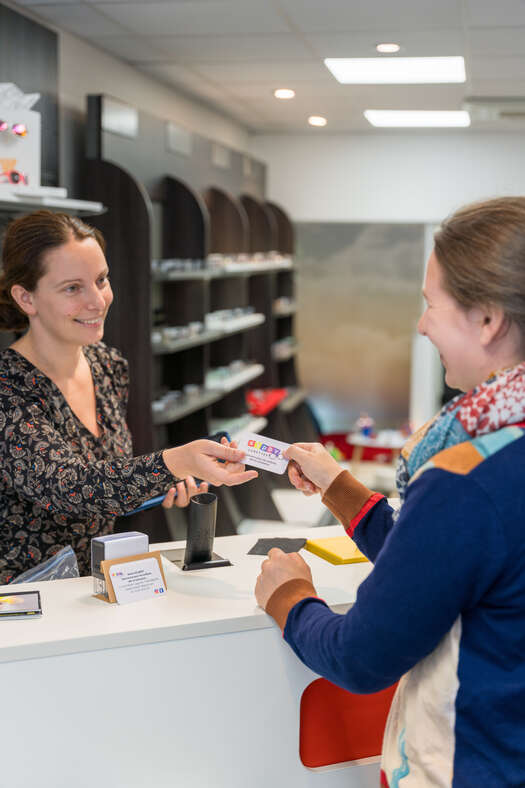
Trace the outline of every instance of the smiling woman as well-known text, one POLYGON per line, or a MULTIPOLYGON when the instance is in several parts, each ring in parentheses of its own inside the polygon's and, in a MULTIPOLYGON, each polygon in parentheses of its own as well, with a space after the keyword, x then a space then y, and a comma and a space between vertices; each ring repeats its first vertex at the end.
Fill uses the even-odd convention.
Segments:
POLYGON ((525 543, 523 536, 525 501, 523 470, 525 459, 525 197, 506 197, 465 207, 445 220, 436 234, 423 288, 427 306, 417 328, 437 347, 446 370, 447 382, 463 390, 409 439, 399 457, 396 479, 401 507, 395 512, 383 495, 367 488, 340 466, 321 444, 294 444, 286 452, 291 483, 306 494, 322 493, 323 501, 375 567, 359 588, 356 602, 344 616, 332 612, 317 595, 310 573, 302 558, 273 549, 264 563, 255 589, 258 602, 281 626, 286 641, 311 670, 354 693, 372 693, 398 683, 383 739, 381 786, 416 788, 525 785, 525 756, 522 741, 525 724, 525 543))
POLYGON ((256 471, 246 471, 241 463, 243 452, 205 439, 140 457, 132 457, 131 437, 125 420, 128 391, 128 366, 118 351, 102 343, 105 318, 113 299, 104 251, 104 241, 99 232, 73 217, 41 210, 10 223, 3 244, 3 271, 0 277, 0 329, 25 333, 0 355, 0 585, 71 544, 76 553, 81 573, 89 572, 88 554, 91 537, 112 532, 115 516, 129 513, 150 498, 165 494, 164 505, 169 508, 175 500, 178 507, 187 505, 191 495, 207 490, 207 483, 234 485, 256 478, 256 471), (206 480, 198 488, 193 476, 206 480))

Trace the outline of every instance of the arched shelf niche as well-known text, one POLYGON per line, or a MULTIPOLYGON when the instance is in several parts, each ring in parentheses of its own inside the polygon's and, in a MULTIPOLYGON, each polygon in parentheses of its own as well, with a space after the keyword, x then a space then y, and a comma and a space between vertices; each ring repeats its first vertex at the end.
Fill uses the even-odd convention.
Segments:
POLYGON ((123 168, 109 161, 93 159, 87 162, 84 179, 84 194, 87 199, 102 201, 108 209, 106 213, 90 218, 89 223, 100 229, 106 239, 106 252, 115 299, 106 319, 104 341, 111 346, 116 346, 128 360, 130 368, 130 393, 127 418, 133 437, 134 451, 138 454, 151 451, 153 427, 151 409, 151 366, 149 362, 151 355, 150 329, 151 311, 151 276, 150 272, 152 208, 150 199, 142 184, 123 168))
POLYGON ((203 197, 209 211, 210 221, 210 228, 209 253, 228 254, 248 253, 249 225, 248 218, 242 204, 227 192, 216 187, 211 187, 205 190, 203 197))
POLYGON ((295 235, 293 225, 288 216, 282 208, 273 202, 266 202, 265 204, 274 217, 277 224, 277 251, 285 255, 293 255, 295 246, 295 235))
POLYGON ((247 214, 249 226, 249 250, 250 254, 254 254, 268 252, 277 250, 278 236, 278 232, 277 221, 273 212, 268 208, 266 204, 252 196, 247 194, 241 194, 239 199, 247 214))
POLYGON ((162 238, 163 257, 179 259, 205 259, 209 250, 210 224, 210 218, 207 206, 201 195, 184 182, 171 176, 166 176, 162 182, 162 203, 163 207, 162 238))

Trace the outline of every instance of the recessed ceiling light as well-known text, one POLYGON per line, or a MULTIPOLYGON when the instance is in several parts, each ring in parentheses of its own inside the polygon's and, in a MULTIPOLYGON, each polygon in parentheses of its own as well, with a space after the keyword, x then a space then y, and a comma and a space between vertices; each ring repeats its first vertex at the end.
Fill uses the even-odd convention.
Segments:
POLYGON ((295 97, 295 91, 292 89, 285 88, 281 88, 274 91, 274 96, 279 99, 291 99, 295 97))
POLYGON ((319 116, 310 116, 308 119, 308 123, 313 126, 320 127, 326 126, 327 124, 327 120, 325 117, 319 116))
POLYGON ((324 60, 325 64, 339 82, 346 84, 405 84, 438 83, 461 83, 466 81, 464 58, 460 56, 451 57, 428 57, 354 58, 328 58, 324 60))
POLYGON ((364 115, 371 125, 378 127, 466 127, 470 126, 470 116, 468 112, 463 110, 455 111, 383 110, 365 110, 364 115))
POLYGON ((395 43, 380 43, 376 45, 376 50, 380 53, 387 54, 391 54, 399 52, 400 48, 401 48, 399 44, 395 43))

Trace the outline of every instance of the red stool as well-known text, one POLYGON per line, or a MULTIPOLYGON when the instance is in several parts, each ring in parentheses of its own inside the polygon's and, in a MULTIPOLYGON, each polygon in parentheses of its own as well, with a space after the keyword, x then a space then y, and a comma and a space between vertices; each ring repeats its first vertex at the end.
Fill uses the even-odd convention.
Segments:
POLYGON ((300 707, 300 757, 304 766, 313 768, 346 762, 380 755, 385 724, 397 684, 379 692, 365 695, 354 694, 340 688, 325 679, 320 678, 311 683, 303 692, 300 707))

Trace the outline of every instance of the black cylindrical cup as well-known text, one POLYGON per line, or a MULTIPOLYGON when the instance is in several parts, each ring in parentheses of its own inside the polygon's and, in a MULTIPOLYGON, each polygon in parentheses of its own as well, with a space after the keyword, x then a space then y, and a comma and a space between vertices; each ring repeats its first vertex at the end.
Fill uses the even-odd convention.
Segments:
POLYGON ((215 533, 217 506, 217 495, 207 492, 192 497, 189 507, 188 528, 186 547, 184 558, 184 565, 186 566, 211 560, 215 533))

